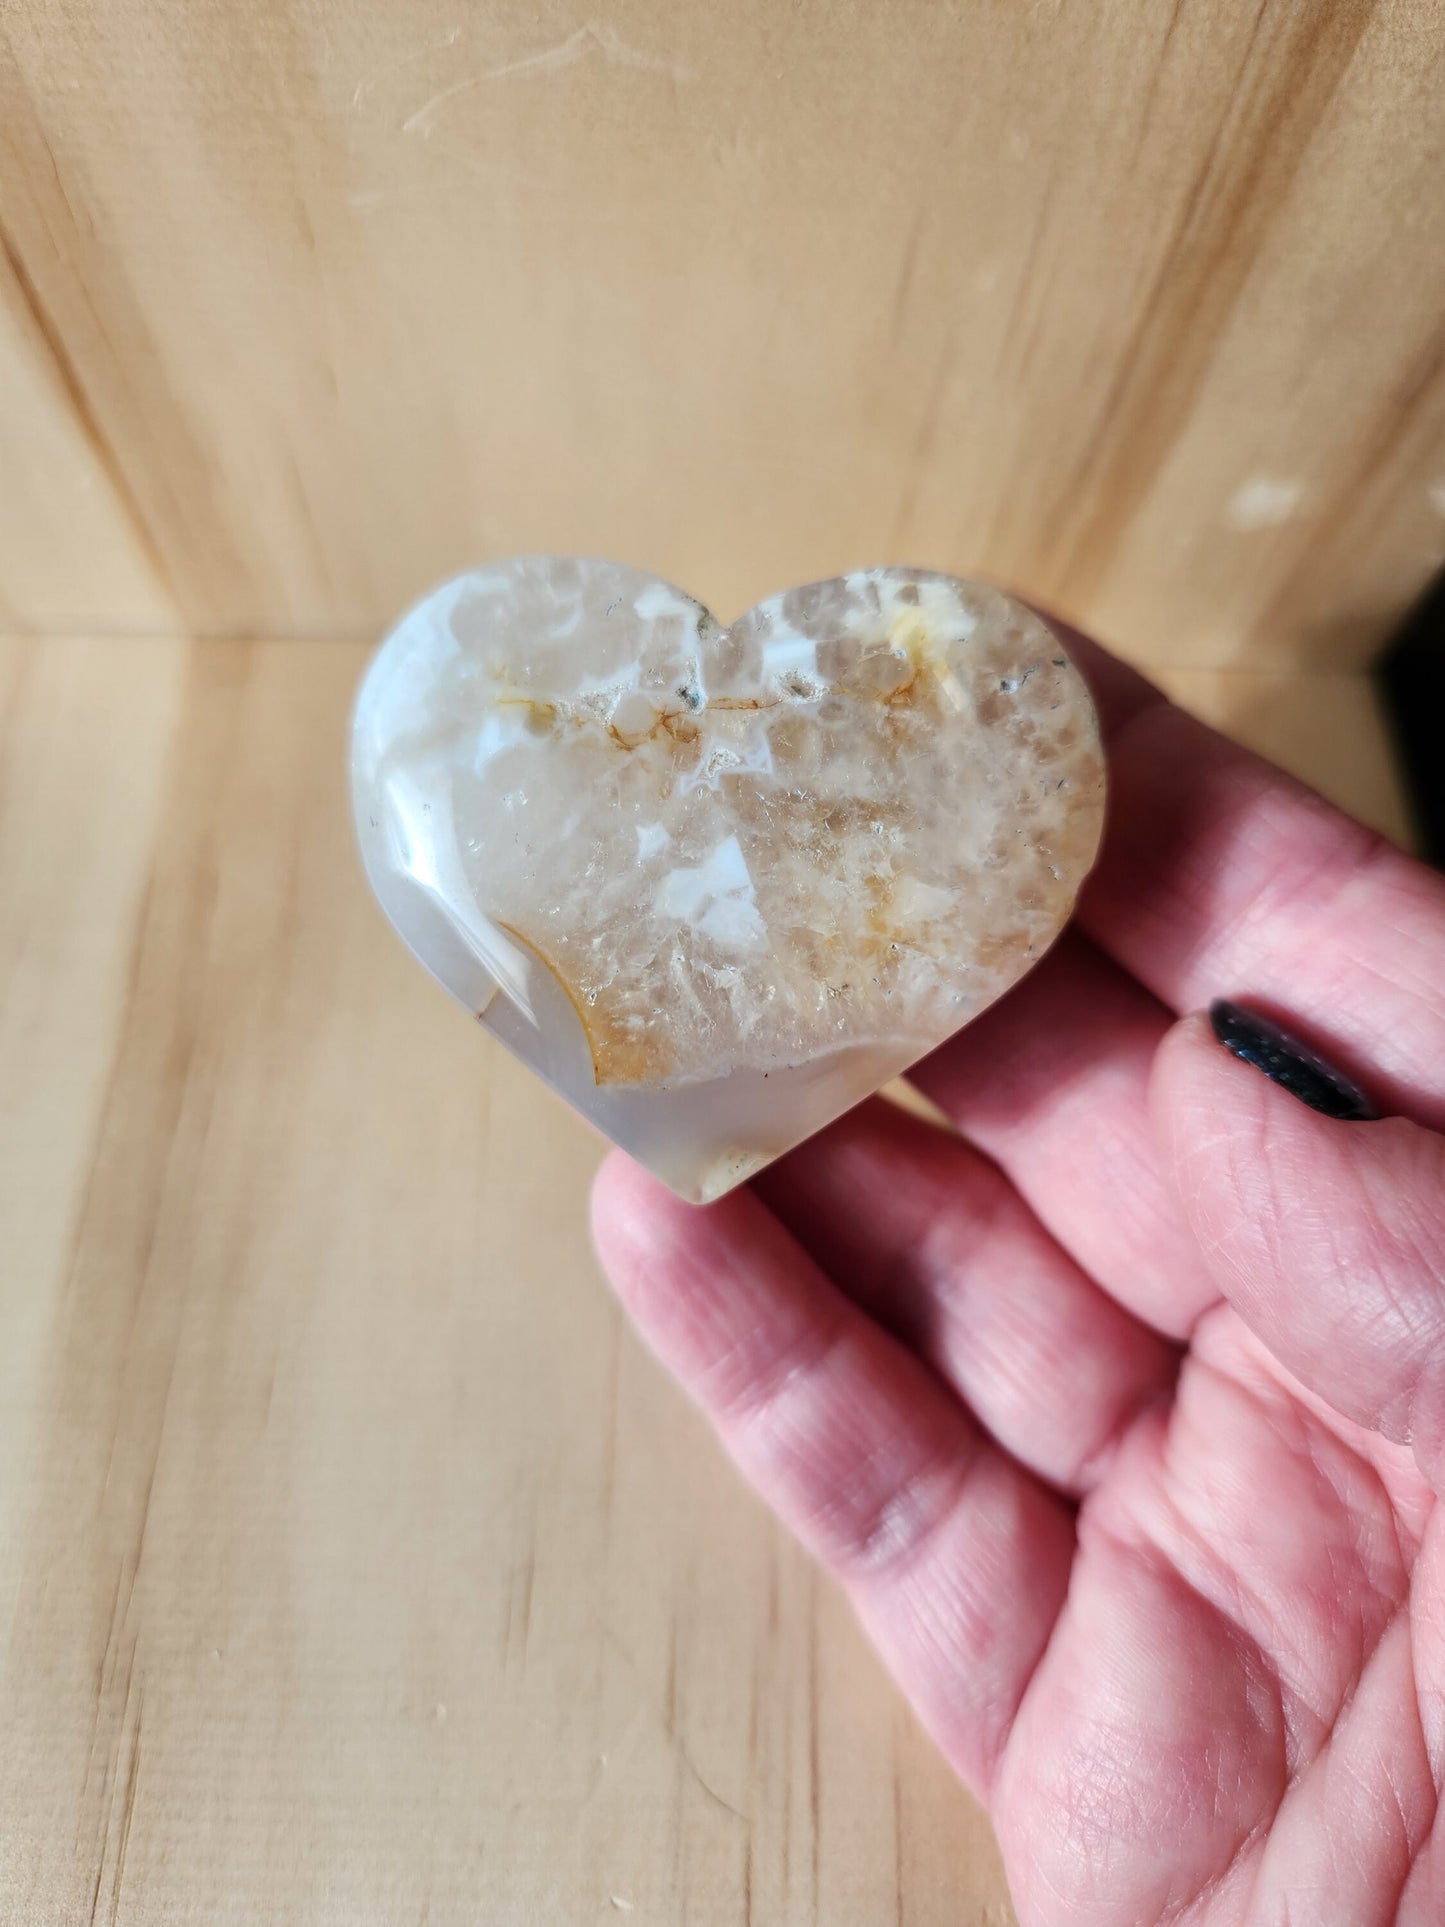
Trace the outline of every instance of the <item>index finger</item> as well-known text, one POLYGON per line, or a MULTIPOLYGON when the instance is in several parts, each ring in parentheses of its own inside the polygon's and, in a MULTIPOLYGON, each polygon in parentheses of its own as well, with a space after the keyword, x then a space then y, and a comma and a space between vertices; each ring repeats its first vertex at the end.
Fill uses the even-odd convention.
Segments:
POLYGON ((735 1462, 780 1517, 840 1578, 894 1674, 953 1764, 975 1789, 986 1793, 1065 1596, 1074 1543, 1072 1511, 991 1441, 926 1366, 837 1290, 754 1193, 743 1187, 703 1210, 684 1205, 641 1169, 615 1153, 598 1172, 593 1204, 594 1232, 604 1267, 647 1343, 710 1417, 735 1462))
POLYGON ((1070 649, 1096 694, 1109 755, 1109 817, 1099 864, 1080 901, 1079 922, 1096 942, 1174 1011, 1186 1013, 1219 996, 1239 997, 1274 1012, 1359 1078, 1381 1106, 1438 1126, 1445 1123, 1445 882, 1273 766, 1178 710, 1142 678, 1085 639, 1065 630, 1070 649))

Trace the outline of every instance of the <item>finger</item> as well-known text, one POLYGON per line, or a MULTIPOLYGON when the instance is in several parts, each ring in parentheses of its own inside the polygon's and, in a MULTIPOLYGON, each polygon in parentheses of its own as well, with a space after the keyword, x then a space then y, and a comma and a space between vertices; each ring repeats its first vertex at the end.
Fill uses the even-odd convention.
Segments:
POLYGON ((822 1270, 868 1313, 932 1365, 997 1441, 1027 1468, 1077 1497, 1093 1487, 1106 1469, 1118 1440, 1142 1409, 1162 1398, 1173 1384, 1178 1353, 1097 1287, 1046 1232, 996 1167, 958 1139, 882 1101, 861 1106, 762 1174, 754 1187, 822 1270))
POLYGON ((1445 881, 1390 847, 1271 765, 1237 747, 1163 700, 1140 678, 1076 637, 1068 641, 1098 698, 1109 748, 1110 814, 1100 861, 1080 901, 1079 923, 1101 946, 1175 1012, 1199 1007, 1228 987, 1280 1005, 1330 1013, 1331 1053, 1356 1075, 1368 1071, 1383 1107, 1438 1126, 1445 1123, 1445 989, 1438 963, 1445 943, 1445 881))
POLYGON ((1193 1016, 1176 1027, 1159 1053, 1151 1098, 1162 1149, 1202 1253, 1223 1294, 1282 1363, 1338 1411, 1398 1442, 1413 1444, 1425 1475, 1438 1485, 1445 1468, 1445 1138, 1400 1117, 1362 1124, 1322 1115, 1222 1047, 1204 1016, 1193 1016))
POLYGON ((1069 1510, 991 1444, 931 1373, 834 1288, 756 1196, 740 1190, 703 1212, 683 1205, 639 1168, 617 1155, 603 1166, 594 1194, 594 1231, 604 1266, 645 1340, 714 1422, 730 1454, 783 1521, 841 1578, 889 1665, 957 1769, 975 1788, 986 1790, 1027 1681, 1043 1652, 1065 1593, 1073 1534, 1069 1510))
POLYGON ((1009 995, 909 1072, 909 1078, 977 1145, 999 1164, 1049 1232, 1114 1299, 1160 1331, 1183 1338, 1218 1294, 1160 1165, 1147 1100, 1154 1053, 1173 1020, 1156 999, 1083 938, 1070 933, 1009 995))

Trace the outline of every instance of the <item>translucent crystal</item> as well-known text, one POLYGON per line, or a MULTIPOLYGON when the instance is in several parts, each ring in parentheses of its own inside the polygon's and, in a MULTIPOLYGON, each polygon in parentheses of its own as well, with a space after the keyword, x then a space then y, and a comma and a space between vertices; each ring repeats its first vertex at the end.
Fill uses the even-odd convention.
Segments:
POLYGON ((908 569, 871 570, 778 595, 724 629, 695 600, 644 573, 606 562, 540 557, 509 561, 453 580, 410 611, 376 654, 356 703, 352 764, 355 807, 368 877, 393 923, 423 964, 497 1036, 608 1135, 695 1202, 718 1196, 886 1081, 984 1009, 1030 967, 1062 928, 1098 845, 1105 785, 1096 722, 1085 686, 1056 637, 1034 614, 994 589, 908 569))

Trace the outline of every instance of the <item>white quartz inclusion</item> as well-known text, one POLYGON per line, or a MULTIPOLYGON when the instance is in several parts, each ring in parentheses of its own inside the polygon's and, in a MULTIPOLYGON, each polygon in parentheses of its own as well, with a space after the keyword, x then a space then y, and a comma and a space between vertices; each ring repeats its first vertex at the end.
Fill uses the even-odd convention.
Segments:
POLYGON ((1066 919, 1098 844, 1105 782, 1094 713, 1085 686, 1050 628, 999 591, 933 574, 892 569, 865 572, 776 596, 725 630, 681 591, 621 565, 542 556, 503 563, 448 583, 410 613, 380 648, 358 697, 353 744, 354 799, 367 872, 388 914, 424 964, 489 1027, 600 1127, 691 1200, 713 1198, 858 1100, 985 1008, 1040 956, 1066 919))

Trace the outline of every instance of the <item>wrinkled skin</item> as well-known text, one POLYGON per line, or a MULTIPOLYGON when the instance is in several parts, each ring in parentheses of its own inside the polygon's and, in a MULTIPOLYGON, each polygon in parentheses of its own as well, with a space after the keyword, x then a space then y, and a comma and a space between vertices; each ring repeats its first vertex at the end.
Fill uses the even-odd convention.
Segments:
POLYGON ((1080 643, 1111 742, 1111 829, 1074 929, 1027 982, 913 1073, 957 1135, 875 1099, 706 1212, 689 1210, 619 1155, 599 1175, 594 1226, 605 1265, 644 1338, 709 1415, 746 1477, 843 1584, 901 1687, 996 1823, 1022 1922, 1132 1927, 1155 1922, 1445 1922, 1445 1531, 1445 941, 1445 885, 1269 767, 1184 717, 1128 671, 1080 643), (1367 1087, 1385 1119, 1343 1123, 1319 1116, 1217 1045, 1199 1009, 1220 994, 1267 1010, 1367 1087))

